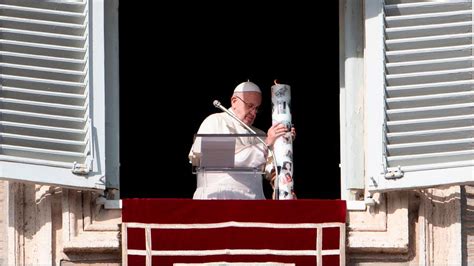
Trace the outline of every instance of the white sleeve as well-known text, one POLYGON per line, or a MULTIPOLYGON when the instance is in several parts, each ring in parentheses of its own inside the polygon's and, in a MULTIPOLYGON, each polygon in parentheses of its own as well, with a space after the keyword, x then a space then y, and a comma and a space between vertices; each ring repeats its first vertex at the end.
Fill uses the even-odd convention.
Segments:
POLYGON ((263 167, 266 162, 266 152, 265 147, 261 144, 256 144, 252 145, 248 145, 240 147, 236 150, 235 161, 235 167, 263 167))

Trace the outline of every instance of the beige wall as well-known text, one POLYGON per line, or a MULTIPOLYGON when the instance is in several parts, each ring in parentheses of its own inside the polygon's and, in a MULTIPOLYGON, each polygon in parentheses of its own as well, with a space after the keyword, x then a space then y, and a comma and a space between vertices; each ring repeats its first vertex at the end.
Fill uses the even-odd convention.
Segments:
MULTIPOLYGON (((377 205, 364 211, 348 211, 347 257, 348 265, 461 265, 468 262, 473 264, 474 258, 473 217, 474 189, 470 187, 451 186, 443 188, 384 193, 376 196, 377 205)), ((0 248, 2 264, 6 263, 6 258, 11 265, 31 264, 64 265, 119 265, 121 261, 119 231, 121 220, 121 210, 105 210, 102 205, 96 205, 99 194, 39 185, 9 183, 0 181, 0 211, 9 214, 0 216, 0 248), (6 219, 9 219, 11 226, 5 231, 6 219)))
POLYGON ((10 183, 8 187, 9 211, 8 216, 12 223, 9 229, 8 237, 12 244, 9 248, 8 263, 12 265, 36 265, 40 264, 47 265, 90 265, 116 265, 121 262, 119 232, 121 220, 121 210, 105 210, 103 206, 96 204, 99 194, 91 192, 85 192, 57 187, 28 184, 10 183))
POLYGON ((463 195, 460 186, 447 187, 415 190, 403 192, 394 192, 386 193, 377 196, 378 204, 364 212, 351 210, 348 214, 348 265, 368 266, 377 265, 466 265, 467 260, 463 259, 466 249, 462 244, 462 235, 461 211, 469 207, 461 203, 463 195))
POLYGON ((3 265, 7 263, 7 245, 8 241, 7 234, 7 217, 8 210, 7 203, 6 190, 5 185, 6 187, 7 183, 3 181, 0 181, 0 265, 3 265))

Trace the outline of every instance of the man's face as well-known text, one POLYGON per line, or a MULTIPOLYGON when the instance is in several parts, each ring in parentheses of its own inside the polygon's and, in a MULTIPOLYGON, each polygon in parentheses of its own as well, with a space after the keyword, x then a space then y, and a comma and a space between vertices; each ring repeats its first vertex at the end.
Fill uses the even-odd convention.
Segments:
POLYGON ((259 108, 261 103, 261 93, 257 92, 244 92, 242 93, 236 93, 231 97, 232 109, 236 116, 241 120, 248 126, 252 125, 256 117, 259 108))

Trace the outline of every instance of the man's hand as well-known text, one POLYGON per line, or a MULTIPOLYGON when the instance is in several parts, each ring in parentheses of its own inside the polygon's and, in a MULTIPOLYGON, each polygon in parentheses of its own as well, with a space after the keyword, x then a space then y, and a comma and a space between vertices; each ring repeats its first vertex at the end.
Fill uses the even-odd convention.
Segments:
POLYGON ((267 133, 266 143, 268 146, 272 146, 275 142, 278 137, 282 136, 288 131, 286 126, 284 124, 278 123, 273 125, 269 128, 269 129, 267 133))
POLYGON ((276 188, 273 186, 275 185, 276 173, 275 169, 273 169, 270 174, 270 178, 269 181, 272 188, 272 189, 276 188))

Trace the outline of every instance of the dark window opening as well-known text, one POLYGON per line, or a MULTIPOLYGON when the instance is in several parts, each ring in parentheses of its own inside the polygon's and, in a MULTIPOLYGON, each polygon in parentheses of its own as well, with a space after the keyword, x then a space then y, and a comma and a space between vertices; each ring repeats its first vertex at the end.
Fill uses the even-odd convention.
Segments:
MULTIPOLYGON (((220 111, 212 105, 214 99, 220 100, 224 106, 230 107, 230 97, 235 86, 239 83, 248 79, 259 85, 263 92, 262 103, 255 125, 266 132, 271 124, 271 103, 270 88, 275 78, 292 87, 292 119, 297 131, 297 137, 294 143, 294 184, 298 198, 329 199, 340 198, 339 88, 338 1, 327 1, 315 10, 312 5, 291 3, 261 7, 233 5, 206 7, 199 3, 199 12, 194 6, 172 6, 148 8, 130 1, 120 1, 119 12, 120 88, 120 124, 121 198, 141 197, 170 198, 191 198, 196 185, 196 179, 187 158, 193 136, 203 119, 209 114, 220 111)), ((264 181, 267 198, 271 195, 271 187, 264 181)))

